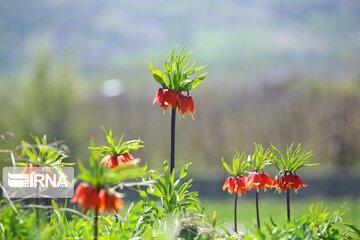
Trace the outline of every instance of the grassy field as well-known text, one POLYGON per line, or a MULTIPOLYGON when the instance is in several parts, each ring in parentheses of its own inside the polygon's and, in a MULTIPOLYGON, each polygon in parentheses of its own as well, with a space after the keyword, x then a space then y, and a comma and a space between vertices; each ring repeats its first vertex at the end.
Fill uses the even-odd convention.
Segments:
MULTIPOLYGON (((359 223, 360 217, 360 200, 338 199, 321 198, 315 199, 309 199, 295 200, 291 202, 291 216, 295 217, 309 212, 309 208, 312 203, 323 202, 324 206, 326 206, 329 211, 332 212, 338 209, 343 205, 344 205, 343 209, 346 213, 342 219, 347 222, 359 223)), ((286 221, 286 207, 285 198, 280 198, 281 196, 276 199, 260 199, 260 216, 262 226, 266 222, 270 223, 270 214, 276 224, 280 224, 286 221)), ((213 211, 217 211, 217 221, 221 221, 223 220, 232 225, 233 223, 233 206, 234 202, 231 198, 223 200, 204 200, 203 202, 207 213, 211 216, 213 211)), ((241 196, 238 200, 238 224, 243 226, 246 225, 251 225, 256 223, 255 206, 255 202, 248 199, 241 199, 241 196)))

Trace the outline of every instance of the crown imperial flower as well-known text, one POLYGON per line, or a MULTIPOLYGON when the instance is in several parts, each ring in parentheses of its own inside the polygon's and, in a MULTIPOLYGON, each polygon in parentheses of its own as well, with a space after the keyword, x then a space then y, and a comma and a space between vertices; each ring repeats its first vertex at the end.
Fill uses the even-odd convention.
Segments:
POLYGON ((153 101, 153 105, 157 103, 159 103, 161 108, 166 111, 168 107, 175 108, 183 115, 189 113, 193 115, 195 112, 194 102, 192 97, 183 95, 182 92, 177 92, 173 91, 173 90, 160 88, 157 92, 153 101))
POLYGON ((106 211, 108 212, 117 211, 123 208, 123 201, 115 195, 110 193, 104 189, 101 189, 99 193, 100 204, 99 211, 101 212, 106 211))
POLYGON ((300 176, 291 172, 286 172, 282 175, 277 175, 274 179, 272 186, 272 188, 274 188, 280 193, 283 189, 283 191, 288 190, 293 190, 296 192, 302 187, 307 187, 308 185, 303 182, 300 176))
POLYGON ((78 203, 81 208, 85 211, 91 209, 98 209, 100 205, 100 200, 98 194, 98 190, 91 185, 83 182, 84 183, 80 183, 76 189, 74 196, 71 200, 70 202, 73 203, 78 203))
POLYGON ((101 161, 101 163, 105 166, 109 168, 113 168, 123 164, 126 163, 128 163, 132 165, 136 165, 137 163, 135 160, 135 159, 132 154, 129 153, 125 153, 118 156, 110 154, 104 157, 101 161))
POLYGON ((269 175, 266 173, 250 172, 250 173, 247 179, 247 183, 246 187, 249 191, 250 190, 254 188, 258 191, 262 188, 265 192, 267 189, 267 188, 272 186, 272 181, 270 175, 269 175))
POLYGON ((83 182, 76 188, 74 197, 71 199, 71 203, 77 203, 84 211, 89 210, 94 210, 98 209, 99 212, 108 211, 110 212, 119 210, 123 208, 123 204, 122 200, 115 195, 110 193, 105 189, 98 189, 87 183, 83 182))
POLYGON ((240 175, 241 176, 235 177, 231 176, 227 178, 222 188, 224 192, 227 188, 228 193, 232 194, 234 193, 238 195, 245 194, 246 194, 247 191, 246 186, 246 179, 248 179, 244 176, 240 175))
POLYGON ((191 96, 185 96, 180 93, 178 95, 178 108, 179 110, 183 115, 187 113, 195 114, 195 109, 193 99, 191 96))

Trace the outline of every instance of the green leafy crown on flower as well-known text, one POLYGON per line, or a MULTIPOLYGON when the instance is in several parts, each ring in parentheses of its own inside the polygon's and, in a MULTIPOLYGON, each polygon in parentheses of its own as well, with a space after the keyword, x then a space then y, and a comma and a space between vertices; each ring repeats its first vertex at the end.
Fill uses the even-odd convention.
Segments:
POLYGON ((236 150, 236 152, 232 160, 232 164, 231 168, 230 166, 222 157, 222 163, 226 171, 231 175, 236 177, 246 173, 250 165, 249 157, 243 152, 241 152, 241 153, 236 150))
POLYGON ((26 166, 29 162, 36 166, 47 167, 54 166, 60 167, 73 165, 75 163, 68 163, 63 161, 67 156, 64 150, 58 147, 59 143, 57 142, 52 143, 48 143, 46 135, 41 138, 37 136, 31 136, 36 144, 32 144, 28 142, 24 141, 21 142, 21 158, 27 162, 20 162, 16 164, 20 166, 26 166))
POLYGON ((103 126, 102 128, 106 137, 108 145, 106 146, 88 147, 92 150, 96 152, 101 156, 109 155, 110 154, 116 156, 117 156, 134 151, 140 148, 144 147, 143 143, 140 139, 136 140, 132 140, 123 142, 124 134, 123 134, 118 141, 113 138, 113 134, 112 130, 107 131, 103 126))
POLYGON ((312 151, 304 151, 301 144, 298 144, 295 148, 294 143, 287 147, 286 152, 285 154, 281 153, 274 145, 271 145, 271 163, 281 172, 293 172, 301 168, 305 167, 319 165, 316 163, 307 163, 313 155, 312 151))
POLYGON ((264 169, 266 165, 270 165, 271 151, 270 149, 266 149, 260 144, 254 143, 255 147, 255 150, 253 154, 250 158, 250 162, 251 166, 255 172, 258 172, 264 169))
POLYGON ((97 147, 89 147, 91 153, 88 167, 85 167, 82 162, 78 162, 80 172, 77 178, 90 184, 95 187, 100 188, 107 188, 112 186, 117 183, 122 182, 127 179, 140 177, 145 174, 147 167, 146 165, 141 167, 133 165, 130 163, 125 163, 116 167, 112 168, 106 168, 103 164, 99 163, 100 153, 99 151, 96 151, 97 147))
POLYGON ((195 60, 190 66, 189 64, 192 51, 190 51, 184 55, 183 54, 185 47, 186 46, 182 46, 177 53, 176 50, 176 46, 167 56, 164 65, 164 70, 162 71, 154 68, 152 64, 149 65, 149 69, 154 78, 159 84, 165 88, 170 89, 176 92, 189 91, 193 89, 197 86, 204 80, 208 73, 204 72, 197 76, 193 76, 207 66, 206 65, 195 67, 195 60))

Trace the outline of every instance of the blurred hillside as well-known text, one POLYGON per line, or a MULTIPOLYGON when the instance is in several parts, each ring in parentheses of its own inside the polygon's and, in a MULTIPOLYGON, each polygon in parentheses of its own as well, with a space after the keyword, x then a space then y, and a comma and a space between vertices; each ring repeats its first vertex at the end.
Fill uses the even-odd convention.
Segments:
MULTIPOLYGON (((105 143, 100 126, 113 129, 117 137, 125 132, 128 139, 141 137, 147 146, 136 154, 152 166, 158 166, 169 154, 169 135, 170 115, 150 104, 158 87, 147 71, 150 62, 160 69, 167 52, 177 44, 188 44, 188 50, 195 49, 193 56, 199 65, 208 64, 209 77, 193 93, 197 110, 194 122, 190 117, 177 121, 177 157, 179 164, 192 161, 196 170, 202 170, 205 165, 209 176, 223 172, 219 164, 221 157, 231 158, 235 149, 252 151, 254 141, 265 144, 273 143, 282 147, 292 143, 303 142, 306 149, 315 151, 314 162, 322 162, 321 167, 314 168, 309 174, 330 174, 340 169, 348 175, 358 175, 360 152, 360 111, 358 107, 360 103, 360 3, 356 1, 321 0, 316 2, 305 0, 288 3, 281 1, 222 1, 208 0, 175 2, 155 0, 145 1, 68 1, 15 1, 3 0, 0 5, 0 133, 10 131, 15 135, 0 141, 0 149, 14 148, 22 138, 30 139, 29 133, 48 134, 49 139, 64 140, 71 153, 71 161, 87 158, 87 146, 93 137, 97 143, 105 143)), ((2 153, 0 165, 4 165, 9 157, 2 153)))
POLYGON ((278 74, 294 71, 308 75, 315 74, 332 78, 351 73, 359 73, 358 64, 360 60, 359 52, 360 48, 360 2, 355 0, 344 1, 328 0, 313 1, 304 0, 287 3, 278 0, 266 1, 233 0, 229 1, 204 0, 194 1, 171 1, 157 0, 141 1, 137 0, 81 1, 60 0, 48 1, 17 1, 3 0, 0 4, 0 69, 4 72, 18 72, 20 66, 25 66, 32 61, 31 55, 45 39, 51 42, 56 57, 71 57, 75 59, 84 73, 94 72, 101 73, 112 71, 135 71, 145 73, 149 62, 161 63, 165 53, 177 44, 188 44, 189 48, 195 49, 197 61, 209 64, 209 69, 219 75, 237 73, 247 77, 260 78, 269 73, 278 74))

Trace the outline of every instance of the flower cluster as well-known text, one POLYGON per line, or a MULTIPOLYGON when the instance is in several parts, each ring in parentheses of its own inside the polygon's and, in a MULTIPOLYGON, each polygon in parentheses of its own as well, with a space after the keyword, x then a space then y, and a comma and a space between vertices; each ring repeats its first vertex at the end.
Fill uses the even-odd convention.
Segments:
POLYGON ((247 193, 246 185, 247 179, 247 177, 242 175, 235 177, 232 176, 228 177, 224 184, 222 189, 225 191, 227 189, 230 194, 235 193, 238 195, 245 194, 247 193))
POLYGON ((286 172, 282 175, 276 175, 272 184, 272 188, 275 188, 279 193, 283 190, 293 190, 296 192, 302 187, 307 187, 307 183, 306 185, 302 180, 300 176, 295 173, 290 172, 286 172))
POLYGON ((24 166, 24 169, 20 172, 23 174, 39 173, 39 168, 40 166, 36 164, 30 163, 29 162, 25 168, 24 166))
POLYGON ((273 182, 269 174, 265 173, 266 172, 261 173, 257 172, 250 172, 248 177, 247 180, 246 189, 248 190, 255 189, 258 191, 262 188, 265 192, 268 187, 272 187, 273 182))
POLYGON ((267 188, 273 187, 273 182, 270 176, 266 173, 264 173, 250 172, 248 177, 241 175, 237 177, 233 177, 233 176, 228 177, 224 184, 222 189, 225 191, 227 189, 230 194, 235 193, 239 195, 239 193, 246 194, 246 192, 251 190, 253 188, 257 190, 264 189, 265 192, 267 188))
POLYGON ((160 88, 157 92, 154 99, 153 104, 159 103, 161 108, 165 110, 169 107, 178 109, 183 115, 187 113, 195 114, 195 109, 193 99, 191 96, 186 96, 184 95, 180 92, 176 92, 170 89, 166 89, 160 88))
POLYGON ((131 153, 138 149, 143 147, 143 143, 140 139, 138 140, 123 141, 124 135, 122 135, 120 139, 114 139, 112 130, 107 131, 104 127, 103 129, 109 146, 90 147, 90 149, 98 153, 102 158, 100 162, 106 167, 111 169, 122 165, 126 163, 129 166, 133 166, 137 165, 137 159, 131 153))
POLYGON ((125 163, 127 163, 131 165, 136 165, 137 163, 135 160, 135 159, 132 154, 128 153, 126 153, 119 155, 119 156, 111 154, 105 156, 101 161, 102 165, 103 163, 105 167, 110 168, 114 168, 125 163))
POLYGON ((230 176, 226 180, 222 188, 224 191, 226 190, 231 194, 235 193, 239 195, 240 193, 244 194, 252 189, 256 189, 258 191, 262 188, 265 192, 269 188, 275 188, 279 193, 283 190, 293 190, 296 192, 302 187, 307 187, 308 185, 303 182, 301 178, 298 174, 294 174, 290 172, 287 172, 279 177, 279 175, 275 176, 274 180, 271 179, 270 175, 264 173, 250 172, 248 177, 241 175, 237 177, 230 176))
POLYGON ((113 211, 117 211, 123 208, 123 201, 115 195, 110 193, 105 189, 98 189, 87 183, 82 182, 77 188, 74 196, 71 200, 71 203, 78 203, 83 210, 85 211, 90 209, 94 210, 98 209, 99 212, 107 211, 109 212, 113 211))

